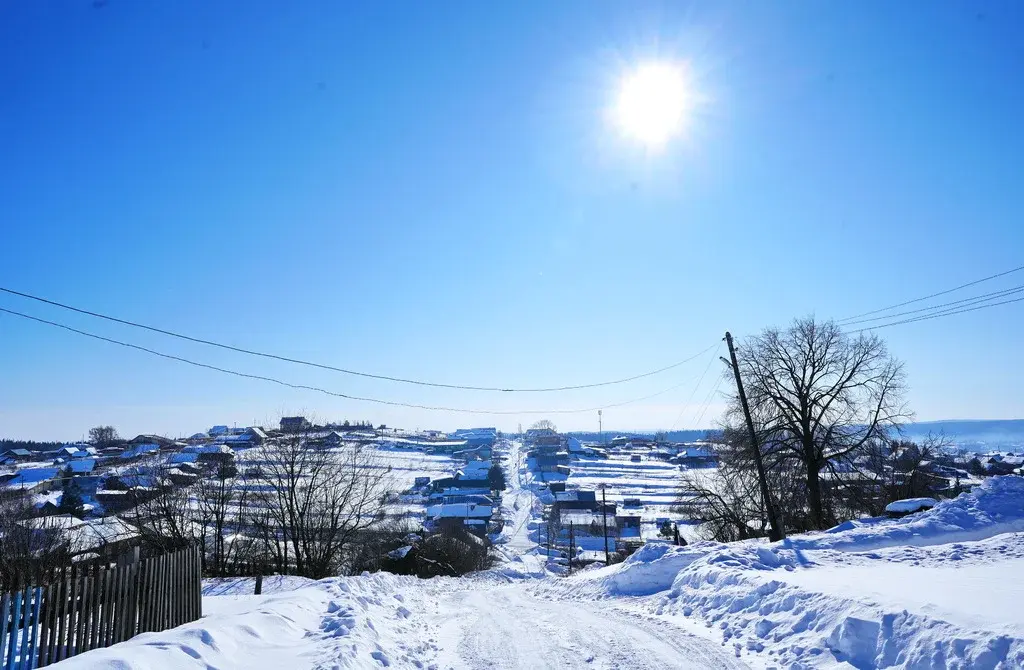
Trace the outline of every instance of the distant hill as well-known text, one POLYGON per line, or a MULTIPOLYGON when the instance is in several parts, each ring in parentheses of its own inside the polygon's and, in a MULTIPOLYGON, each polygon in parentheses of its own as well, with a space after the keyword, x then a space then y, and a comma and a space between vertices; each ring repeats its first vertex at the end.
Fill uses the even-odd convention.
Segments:
POLYGON ((905 426, 904 433, 908 439, 916 440, 924 438, 930 434, 943 435, 953 441, 955 446, 973 451, 1024 449, 1024 419, 1014 419, 1012 420, 955 420, 920 422, 905 426))
POLYGON ((689 442, 702 439, 708 431, 704 430, 651 431, 605 431, 604 433, 580 431, 566 433, 585 442, 599 442, 603 439, 606 443, 616 436, 639 437, 652 437, 656 434, 664 434, 668 441, 677 442, 689 442))
MULTIPOLYGON (((951 440, 955 446, 966 450, 982 452, 990 450, 1024 450, 1024 418, 1011 420, 949 420, 912 423, 904 426, 904 438, 916 441, 926 438, 930 435, 942 435, 951 440)), ((601 434, 594 432, 574 432, 568 433, 582 441, 598 442, 603 437, 606 442, 618 435, 652 437, 657 431, 646 430, 636 431, 619 431, 609 430, 601 434)), ((677 442, 687 442, 701 439, 706 435, 707 430, 686 430, 665 432, 667 440, 677 442)))

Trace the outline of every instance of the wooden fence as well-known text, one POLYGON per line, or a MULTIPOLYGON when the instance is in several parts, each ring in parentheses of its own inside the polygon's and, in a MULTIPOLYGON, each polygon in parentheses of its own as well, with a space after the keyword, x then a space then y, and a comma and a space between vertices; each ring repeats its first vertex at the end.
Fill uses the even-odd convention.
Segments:
POLYGON ((121 561, 115 566, 74 567, 60 571, 47 586, 29 586, 22 590, 0 595, 0 670, 29 670, 51 664, 83 652, 121 642, 143 632, 159 631, 198 619, 201 615, 201 555, 196 546, 146 559, 121 561))

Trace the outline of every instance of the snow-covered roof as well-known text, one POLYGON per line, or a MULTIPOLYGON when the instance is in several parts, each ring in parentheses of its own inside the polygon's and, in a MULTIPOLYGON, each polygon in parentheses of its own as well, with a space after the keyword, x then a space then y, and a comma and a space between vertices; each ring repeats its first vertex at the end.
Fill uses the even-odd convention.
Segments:
POLYGON ((128 459, 159 451, 159 444, 138 444, 131 448, 124 450, 120 455, 121 458, 128 459))
POLYGON ((938 501, 932 498, 924 497, 919 498, 913 498, 901 500, 893 502, 886 506, 885 511, 892 513, 911 513, 931 508, 938 504, 938 501))
POLYGON ((96 465, 96 459, 90 458, 84 458, 86 459, 74 460, 67 463, 65 467, 73 473, 76 474, 84 474, 91 473, 94 469, 96 465))
POLYGON ((168 458, 167 464, 179 464, 192 463, 197 461, 199 454, 195 452, 184 452, 173 454, 168 458))
POLYGON ((59 505, 63 492, 60 490, 57 490, 39 494, 32 495, 33 507, 39 509, 49 503, 55 506, 59 505))
POLYGON ((57 476, 59 469, 55 467, 22 468, 16 476, 7 482, 6 486, 10 488, 31 488, 39 484, 52 479, 57 476))
POLYGON ((115 542, 132 539, 139 536, 138 530, 117 517, 105 517, 100 519, 91 519, 73 527, 71 535, 71 551, 76 554, 96 548, 115 542))
POLYGON ((407 545, 391 551, 387 553, 388 558, 395 560, 399 560, 404 559, 407 555, 414 547, 407 545))
POLYGON ((475 504, 476 503, 453 503, 430 506, 426 511, 426 516, 434 518, 490 518, 494 512, 492 506, 475 504))

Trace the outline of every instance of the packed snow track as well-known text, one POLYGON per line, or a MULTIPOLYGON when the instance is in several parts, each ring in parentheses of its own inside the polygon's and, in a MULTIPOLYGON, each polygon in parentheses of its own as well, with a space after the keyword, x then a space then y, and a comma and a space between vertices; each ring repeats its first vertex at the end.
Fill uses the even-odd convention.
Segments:
POLYGON ((469 590, 456 592, 447 599, 442 611, 453 612, 455 616, 440 615, 440 639, 459 641, 439 652, 437 662, 439 668, 466 668, 482 670, 492 668, 532 668, 657 669, 680 668, 694 669, 747 667, 720 644, 694 635, 657 618, 628 612, 603 601, 565 601, 553 599, 543 590, 525 589, 520 585, 477 591, 469 590))
POLYGON ((414 668, 420 670, 543 668, 634 669, 736 669, 747 668, 731 646, 693 633, 641 608, 631 610, 618 601, 571 597, 552 580, 508 580, 496 577, 421 580, 382 573, 310 582, 283 580, 269 583, 290 591, 251 596, 252 580, 238 579, 238 588, 220 582, 208 590, 202 620, 160 633, 139 635, 128 642, 84 654, 58 664, 62 669, 108 667, 126 670, 194 668, 204 670, 254 669, 267 670, 414 668))

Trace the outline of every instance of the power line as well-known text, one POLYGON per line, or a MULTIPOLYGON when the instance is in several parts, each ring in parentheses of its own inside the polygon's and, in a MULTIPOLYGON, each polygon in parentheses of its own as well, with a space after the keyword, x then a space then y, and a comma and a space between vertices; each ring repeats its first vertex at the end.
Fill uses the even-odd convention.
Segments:
POLYGON ((972 297, 908 311, 877 317, 846 322, 841 325, 848 326, 896 318, 898 317, 941 309, 958 305, 965 307, 990 301, 994 299, 1011 295, 1024 291, 1024 285, 1018 285, 1018 286, 972 297))
POLYGON ((543 388, 518 388, 479 386, 441 383, 363 372, 234 346, 191 336, 75 307, 52 300, 6 288, 0 286, 0 291, 78 313, 184 340, 248 355, 260 357, 332 371, 355 376, 393 382, 438 388, 509 393, 516 392, 555 392, 586 389, 625 383, 652 376, 677 368, 701 356, 716 345, 712 345, 695 355, 660 368, 625 378, 585 384, 543 388))
POLYGON ((689 380, 649 395, 621 402, 595 407, 576 409, 522 410, 494 410, 459 408, 418 404, 345 394, 318 387, 288 382, 272 377, 236 371, 161 352, 134 344, 88 332, 63 324, 0 307, 0 312, 20 317, 94 339, 141 351, 155 356, 238 377, 265 381, 293 389, 313 391, 344 399, 392 406, 426 410, 485 415, 566 414, 587 413, 602 409, 618 407, 653 398, 676 389, 689 382, 689 380))
POLYGON ((1019 271, 1024 270, 1024 265, 961 285, 956 287, 904 302, 841 319, 839 322, 841 324, 845 322, 880 313, 951 293, 972 286, 1014 273, 1019 271))
POLYGON ((682 405, 678 414, 670 429, 670 432, 675 430, 676 426, 683 415, 686 409, 692 401, 705 377, 707 373, 718 357, 718 353, 721 349, 721 342, 709 362, 691 393, 685 404, 682 405))
POLYGON ((899 325, 966 313, 988 308, 1024 301, 1024 297, 972 307, 960 309, 952 309, 942 312, 894 322, 881 324, 876 326, 870 326, 853 331, 847 331, 848 333, 855 334, 878 329, 899 325))
POLYGON ((723 379, 721 376, 718 381, 706 399, 702 410, 694 425, 694 429, 698 429, 698 428, 710 406, 711 400, 722 384, 723 379))

